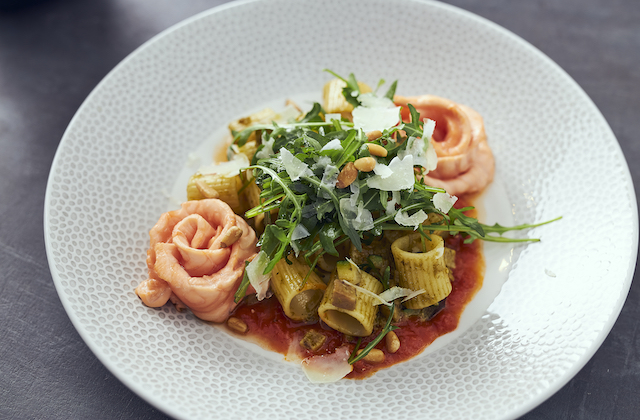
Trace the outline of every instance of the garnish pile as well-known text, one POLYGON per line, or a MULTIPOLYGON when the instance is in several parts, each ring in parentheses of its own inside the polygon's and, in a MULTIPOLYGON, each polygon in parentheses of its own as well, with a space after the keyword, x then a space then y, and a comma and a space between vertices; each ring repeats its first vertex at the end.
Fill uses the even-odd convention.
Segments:
POLYGON ((392 100, 396 87, 395 81, 382 97, 373 93, 362 93, 353 73, 346 79, 329 72, 346 82, 343 92, 345 99, 354 106, 353 123, 337 114, 325 114, 318 102, 298 121, 286 124, 255 125, 234 134, 234 141, 230 151, 244 146, 252 132, 258 134, 261 141, 249 167, 252 178, 246 180, 247 184, 255 180, 260 189, 261 204, 246 212, 245 217, 252 218, 264 213, 266 226, 258 244, 262 250, 254 262, 258 266, 247 270, 235 297, 237 303, 244 297, 252 275, 268 275, 278 261, 291 253, 303 257, 312 271, 321 255, 327 253, 338 257, 338 246, 348 240, 361 252, 363 243, 369 243, 386 230, 417 230, 425 238, 437 231, 448 231, 451 235, 462 234, 467 243, 478 239, 497 242, 534 242, 539 240, 530 238, 513 239, 501 236, 504 232, 535 227, 549 222, 506 227, 498 225, 488 226, 463 213, 472 207, 457 209, 452 206, 457 197, 451 197, 443 189, 427 186, 420 176, 436 166, 437 158, 430 141, 435 125, 434 121, 422 118, 413 106, 409 105, 410 121, 402 122, 392 100), (369 130, 390 120, 389 126, 369 130), (273 210, 277 210, 277 217, 272 217, 273 210))

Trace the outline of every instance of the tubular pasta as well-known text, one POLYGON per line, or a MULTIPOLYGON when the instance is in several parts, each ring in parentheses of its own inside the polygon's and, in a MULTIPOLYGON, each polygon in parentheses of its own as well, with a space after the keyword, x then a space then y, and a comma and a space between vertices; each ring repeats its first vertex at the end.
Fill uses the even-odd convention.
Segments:
POLYGON ((357 290, 352 284, 359 286, 377 295, 382 292, 383 287, 381 283, 368 273, 358 270, 347 262, 339 262, 337 274, 331 281, 328 286, 318 311, 320 318, 330 327, 345 334, 364 337, 372 334, 375 318, 379 307, 374 305, 374 297, 357 290))
POLYGON ((305 283, 305 277, 309 271, 310 267, 290 255, 288 258, 292 263, 290 266, 284 258, 277 262, 271 274, 271 287, 275 295, 279 301, 287 317, 293 320, 302 321, 317 318, 317 309, 324 292, 326 285, 314 271, 310 273, 305 283))
POLYGON ((449 276, 449 270, 445 264, 444 253, 444 241, 439 235, 431 235, 431 240, 425 240, 426 252, 422 252, 422 243, 420 233, 414 233, 395 240, 391 247, 395 262, 397 280, 400 286, 413 290, 425 289, 425 293, 419 295, 404 303, 409 309, 421 309, 436 304, 451 293, 452 287, 449 276))

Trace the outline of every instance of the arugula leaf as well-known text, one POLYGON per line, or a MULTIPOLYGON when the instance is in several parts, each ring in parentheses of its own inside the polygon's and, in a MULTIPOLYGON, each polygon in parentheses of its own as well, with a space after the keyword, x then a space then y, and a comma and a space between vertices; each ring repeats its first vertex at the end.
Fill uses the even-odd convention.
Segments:
POLYGON ((339 236, 340 228, 333 223, 331 224, 325 224, 321 229, 318 234, 319 240, 325 252, 331 255, 338 256, 339 254, 335 247, 334 242, 339 236))
POLYGON ((250 284, 250 281, 248 276, 248 272, 246 269, 250 262, 249 261, 245 261, 245 268, 242 281, 241 282, 237 290, 234 295, 234 303, 239 303, 246 294, 246 290, 247 291, 250 284))
POLYGON ((398 80, 394 81, 387 91, 384 96, 385 97, 393 101, 395 93, 397 86, 397 81, 398 80))
POLYGON ((389 332, 399 328, 395 326, 391 326, 391 322, 393 319, 395 305, 390 306, 390 313, 388 318, 386 324, 378 336, 372 341, 358 354, 357 353, 359 343, 354 350, 351 356, 348 361, 349 364, 353 364, 365 357, 386 335, 389 332))

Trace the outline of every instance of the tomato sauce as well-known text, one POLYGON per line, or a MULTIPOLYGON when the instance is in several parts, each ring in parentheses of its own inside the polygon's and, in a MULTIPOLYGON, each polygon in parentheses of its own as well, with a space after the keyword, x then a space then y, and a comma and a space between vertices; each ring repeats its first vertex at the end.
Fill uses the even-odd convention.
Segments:
MULTIPOLYGON (((400 348, 395 354, 387 351, 384 338, 375 346, 384 352, 385 360, 380 363, 371 363, 361 360, 354 364, 354 369, 346 378, 363 379, 382 369, 409 359, 419 354, 437 338, 456 329, 461 315, 465 307, 482 285, 485 267, 482 252, 482 245, 479 240, 467 245, 459 235, 445 239, 446 246, 456 251, 456 266, 453 273, 452 291, 445 301, 444 308, 429 320, 422 320, 414 315, 392 325, 399 327, 395 331, 400 341, 400 348)), ((249 327, 245 337, 258 343, 268 349, 285 355, 293 348, 301 358, 313 355, 331 353, 337 348, 346 344, 353 350, 358 340, 329 328, 321 322, 303 323, 293 321, 286 317, 275 296, 253 304, 241 303, 231 315, 244 321, 249 327), (326 335, 326 340, 320 349, 314 352, 305 349, 298 345, 303 336, 312 328, 326 335)), ((362 339, 360 349, 378 336, 382 328, 376 328, 370 336, 362 339)), ((459 200, 455 207, 460 208, 469 204, 459 200)), ((476 214, 467 213, 472 217, 476 214)))

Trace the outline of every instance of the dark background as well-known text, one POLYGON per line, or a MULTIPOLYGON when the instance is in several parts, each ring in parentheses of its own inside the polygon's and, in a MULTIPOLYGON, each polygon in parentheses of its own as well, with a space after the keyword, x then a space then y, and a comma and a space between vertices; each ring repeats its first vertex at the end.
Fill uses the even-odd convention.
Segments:
MULTIPOLYGON (((73 419, 161 419, 166 417, 127 389, 98 361, 74 329, 59 300, 47 264, 43 234, 43 205, 47 178, 56 148, 71 117, 96 84, 121 60, 148 39, 177 22, 225 1, 205 0, 0 0, 4 6, 0 14, 0 419, 68 418, 73 419)), ((573 77, 601 110, 619 141, 631 170, 637 196, 640 172, 640 0, 532 0, 524 1, 494 0, 452 0, 447 2, 485 17, 514 32, 547 54, 573 77)), ((522 419, 640 419, 640 334, 640 284, 635 280, 621 315, 600 350, 565 387, 522 419)), ((598 225, 584 227, 597 233, 598 225)))

